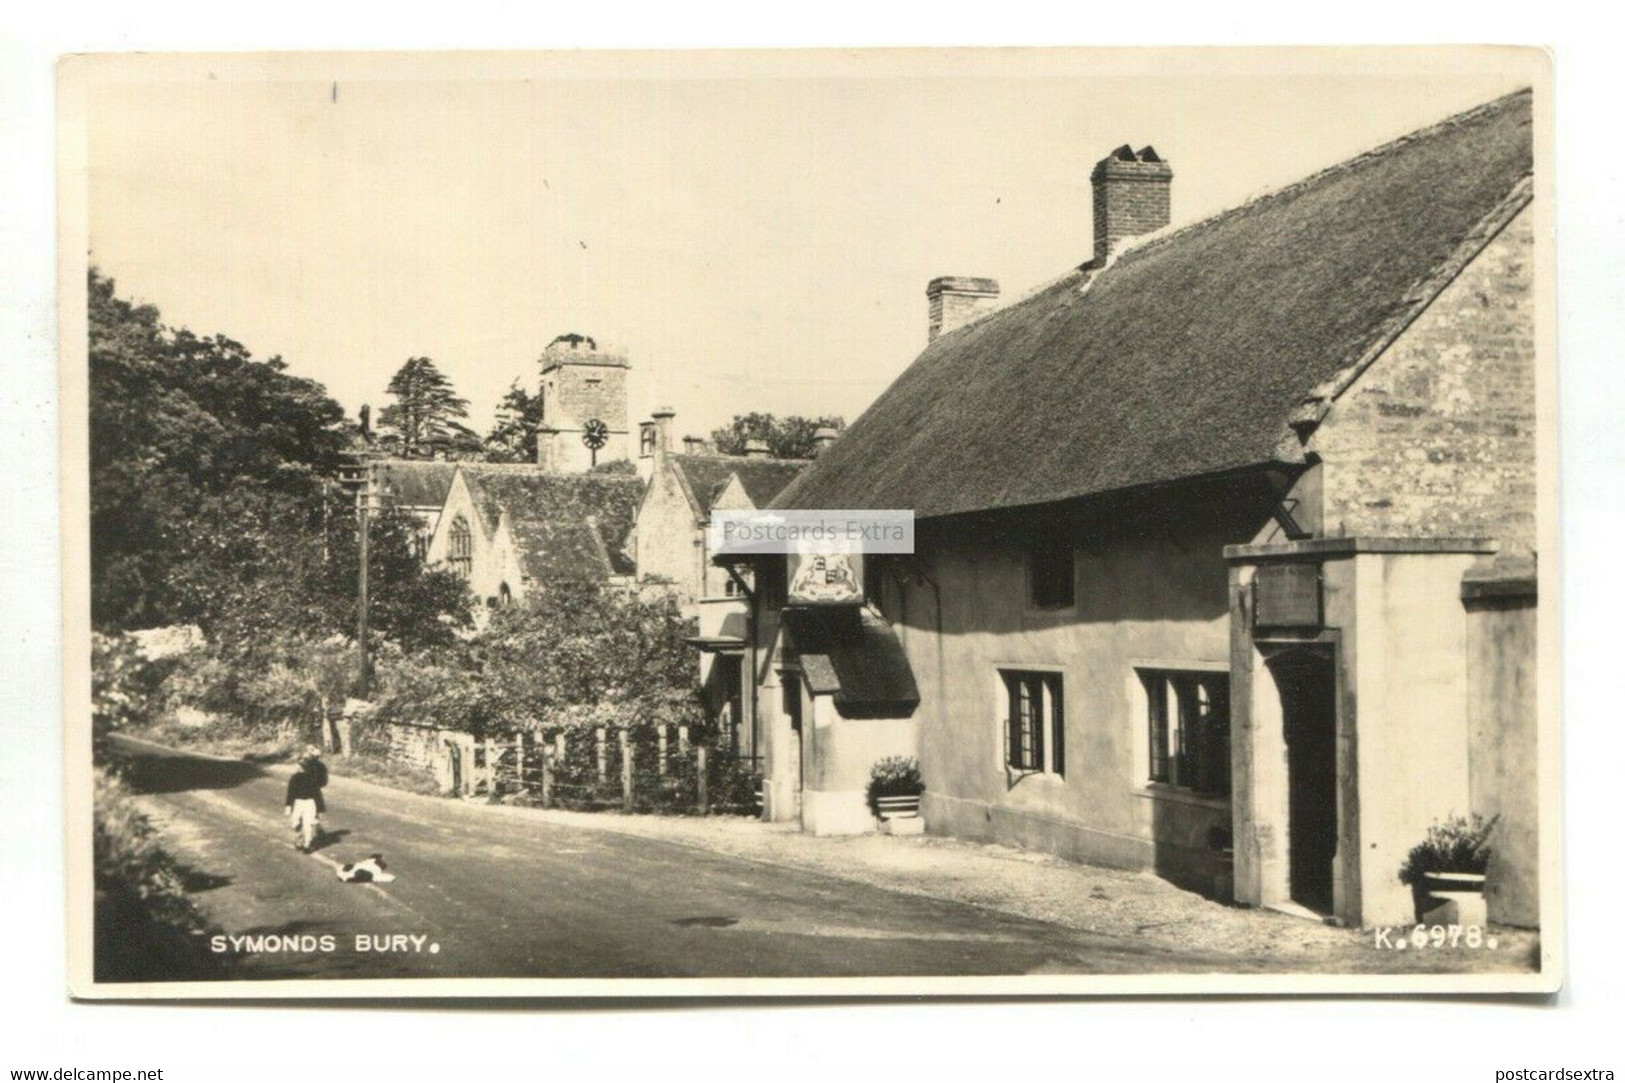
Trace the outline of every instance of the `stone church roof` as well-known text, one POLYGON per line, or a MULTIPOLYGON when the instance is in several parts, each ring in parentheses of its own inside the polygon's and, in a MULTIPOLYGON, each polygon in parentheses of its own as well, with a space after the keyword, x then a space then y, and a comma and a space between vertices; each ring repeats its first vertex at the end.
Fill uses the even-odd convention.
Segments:
POLYGON ((1347 387, 1529 200, 1532 165, 1531 93, 1526 89, 1463 113, 1199 223, 1133 243, 1101 269, 1079 268, 1024 299, 938 337, 825 454, 776 497, 781 508, 912 508, 920 518, 1047 503, 1302 460, 1301 439, 1347 387))
POLYGON ((452 480, 458 466, 458 462, 403 459, 381 459, 376 462, 376 477, 382 499, 387 503, 403 507, 441 507, 450 491, 452 480))
POLYGON ((643 490, 643 481, 635 476, 602 474, 551 474, 533 465, 460 463, 461 468, 488 535, 494 533, 505 512, 525 575, 533 581, 600 580, 636 572, 625 546, 643 490))

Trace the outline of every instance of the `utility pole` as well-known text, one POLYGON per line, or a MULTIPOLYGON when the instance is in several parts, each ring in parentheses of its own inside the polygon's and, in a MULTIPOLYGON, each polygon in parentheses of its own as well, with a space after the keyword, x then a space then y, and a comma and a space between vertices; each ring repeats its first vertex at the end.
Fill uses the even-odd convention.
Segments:
POLYGON ((369 453, 357 452, 347 456, 341 470, 341 485, 354 494, 358 536, 357 627, 358 661, 357 698, 365 700, 370 696, 371 670, 368 642, 370 551, 370 518, 376 496, 375 468, 369 453))

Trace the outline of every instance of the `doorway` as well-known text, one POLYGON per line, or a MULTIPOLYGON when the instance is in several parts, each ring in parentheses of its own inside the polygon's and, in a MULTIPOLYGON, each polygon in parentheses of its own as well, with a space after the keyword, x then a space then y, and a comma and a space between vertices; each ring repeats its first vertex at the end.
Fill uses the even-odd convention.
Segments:
POLYGON ((446 754, 448 792, 455 795, 462 795, 464 786, 462 754, 461 749, 455 742, 447 741, 444 746, 446 754))
POLYGON ((1338 850, 1337 715, 1335 670, 1331 653, 1311 648, 1290 648, 1267 659, 1280 697, 1287 770, 1289 898, 1294 902, 1319 914, 1333 914, 1335 905, 1335 862, 1338 850))

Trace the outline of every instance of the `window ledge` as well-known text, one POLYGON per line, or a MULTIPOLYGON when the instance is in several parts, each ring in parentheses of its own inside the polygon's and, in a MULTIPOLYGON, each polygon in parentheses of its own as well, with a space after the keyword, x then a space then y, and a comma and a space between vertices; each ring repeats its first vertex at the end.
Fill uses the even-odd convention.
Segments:
POLYGON ((1194 806, 1227 812, 1231 810, 1231 800, 1226 798, 1200 794, 1186 788, 1162 783, 1146 783, 1131 791, 1137 796, 1150 799, 1194 806))

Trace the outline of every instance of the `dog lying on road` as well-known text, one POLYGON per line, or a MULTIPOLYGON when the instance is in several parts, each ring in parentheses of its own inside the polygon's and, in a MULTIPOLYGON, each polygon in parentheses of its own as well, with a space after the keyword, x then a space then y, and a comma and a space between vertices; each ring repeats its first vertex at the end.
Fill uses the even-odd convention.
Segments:
POLYGON ((338 879, 348 883, 391 882, 397 877, 388 872, 382 854, 375 853, 362 861, 342 865, 337 871, 338 879))

